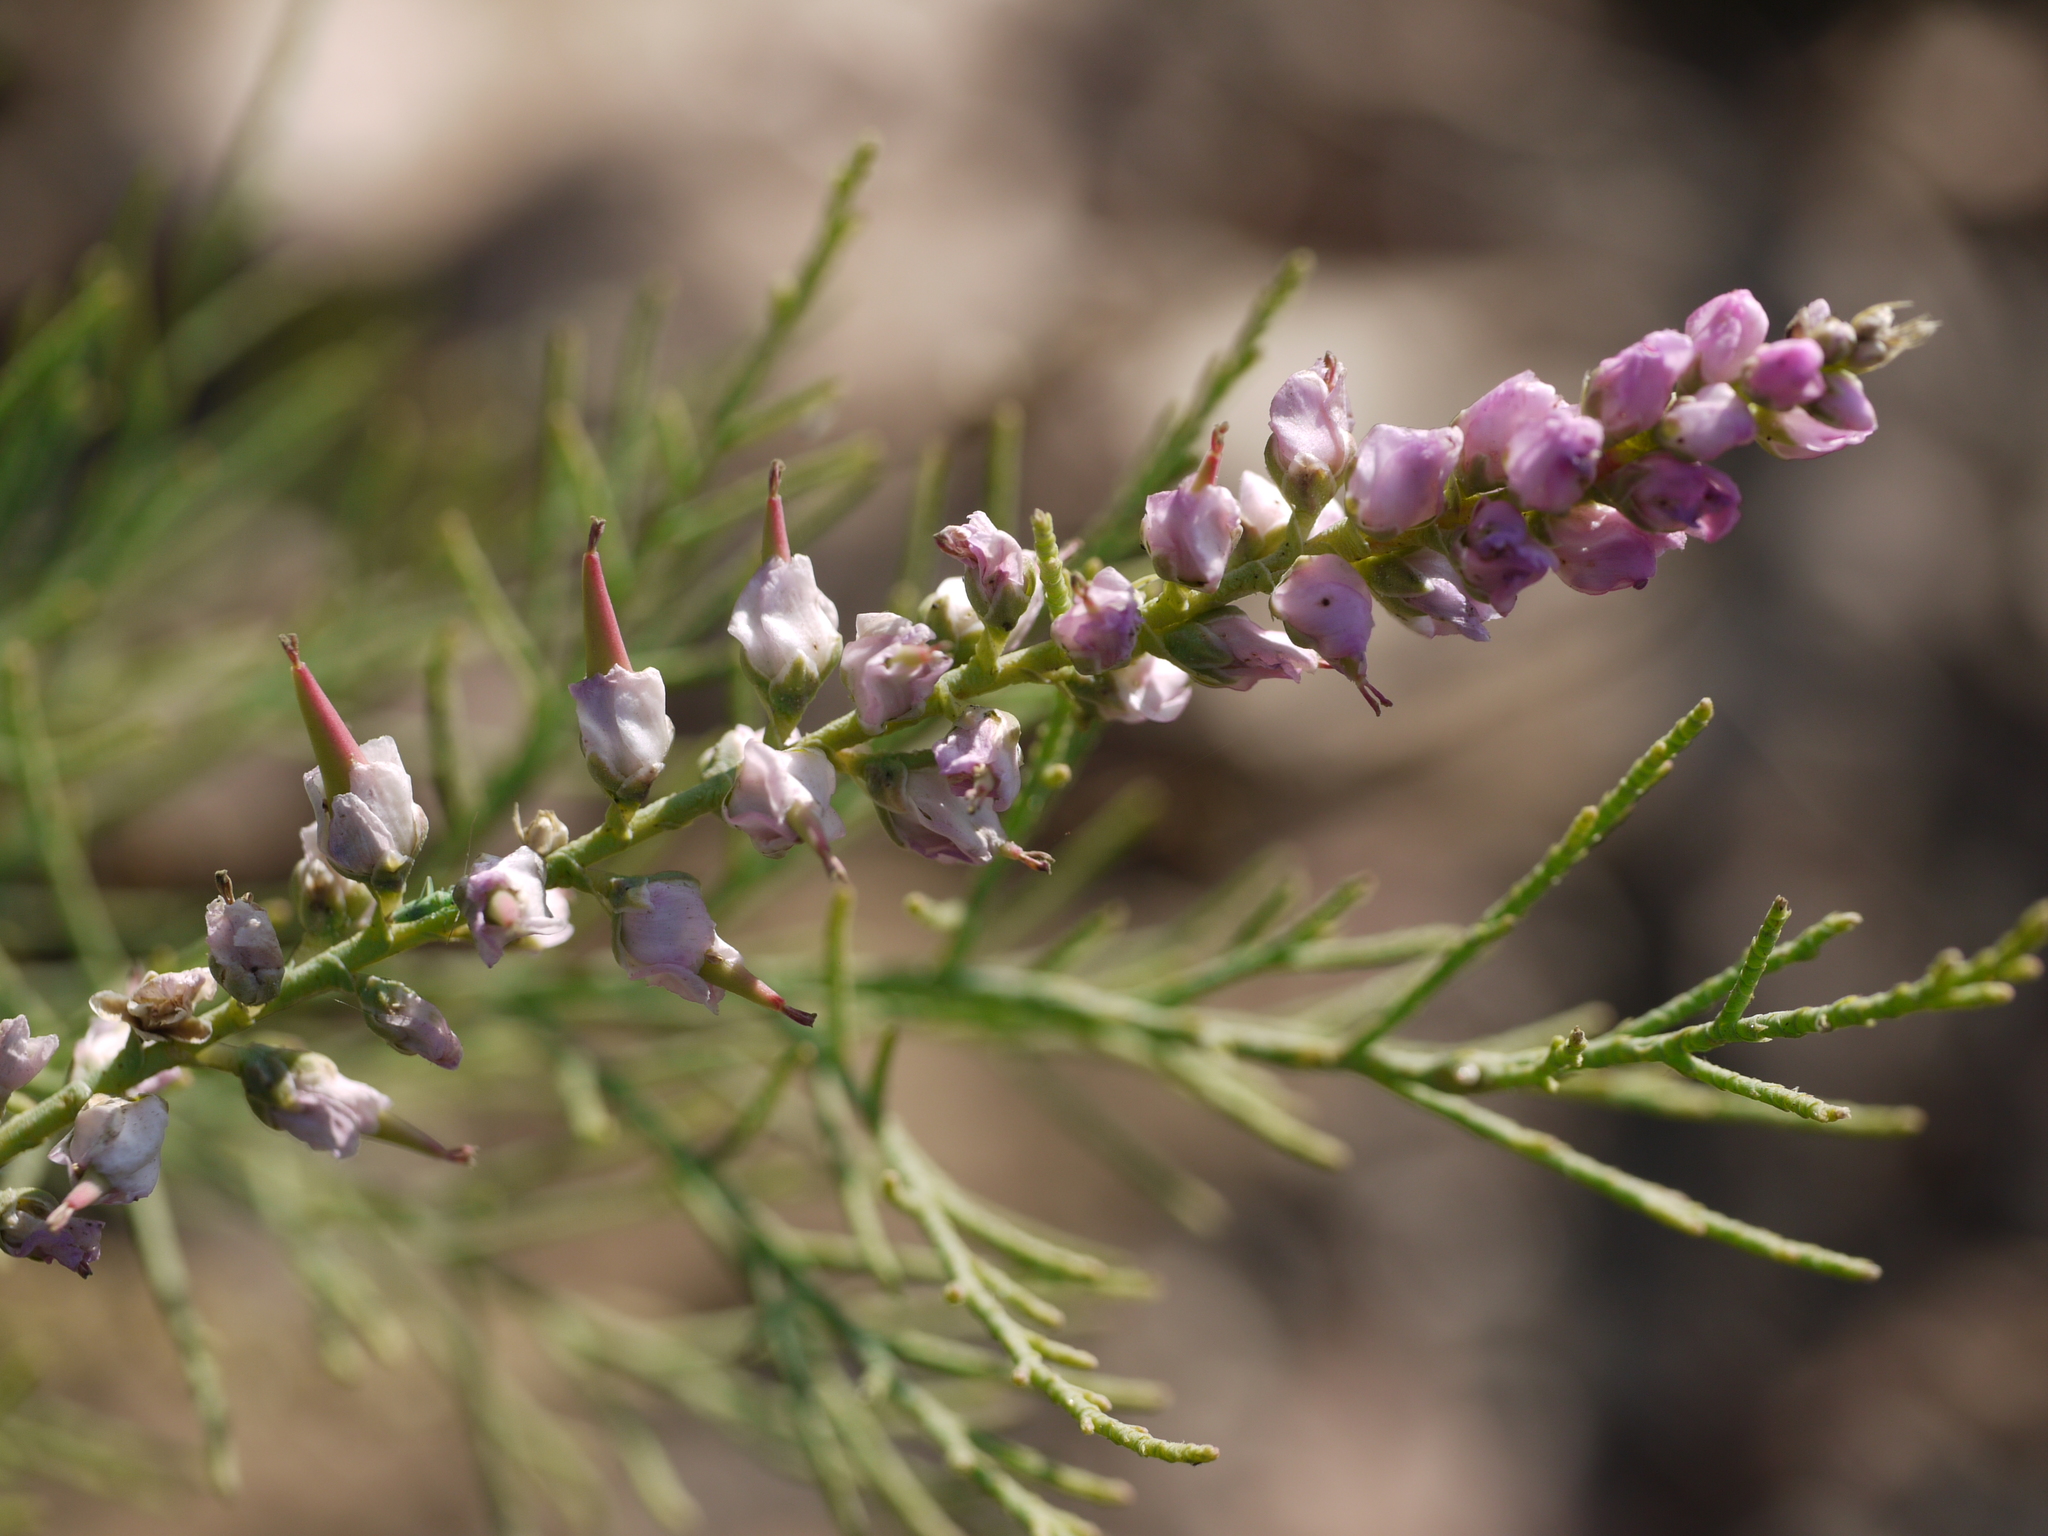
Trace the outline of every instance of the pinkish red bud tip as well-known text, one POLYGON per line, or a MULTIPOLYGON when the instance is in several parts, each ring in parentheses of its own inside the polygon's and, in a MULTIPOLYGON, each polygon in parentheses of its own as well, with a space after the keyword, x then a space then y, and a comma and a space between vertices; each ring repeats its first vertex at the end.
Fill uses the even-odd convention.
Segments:
POLYGON ((785 467, 780 459, 771 462, 769 473, 769 489, 764 530, 762 557, 764 564, 773 559, 787 560, 792 558, 781 491, 785 467))
POLYGON ((302 659, 297 635, 284 635, 279 638, 291 665, 293 682, 302 717, 320 770, 326 795, 333 797, 349 790, 351 766, 362 754, 351 732, 302 659))
POLYGON ((1196 474, 1192 488, 1196 490, 1205 489, 1216 482, 1225 434, 1228 430, 1228 422, 1216 424, 1212 431, 1209 449, 1196 474))
POLYGON ((602 676, 615 665, 631 671, 631 663, 608 591, 597 546, 605 526, 604 519, 592 519, 588 543, 582 564, 582 597, 586 660, 586 676, 602 676))

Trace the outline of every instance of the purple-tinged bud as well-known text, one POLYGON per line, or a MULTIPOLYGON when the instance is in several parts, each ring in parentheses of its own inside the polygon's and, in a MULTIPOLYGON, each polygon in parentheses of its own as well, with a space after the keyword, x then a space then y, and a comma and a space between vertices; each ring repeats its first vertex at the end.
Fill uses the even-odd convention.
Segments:
POLYGON ((91 1217, 73 1217, 55 1231, 47 1224, 57 1205, 56 1199, 40 1189, 18 1189, 0 1194, 0 1254, 65 1267, 86 1278, 92 1273, 92 1265, 99 1262, 104 1223, 91 1217))
POLYGON ((672 871, 614 881, 610 892, 614 917, 612 939, 615 958, 631 979, 662 988, 717 1012, 720 1001, 728 990, 807 1026, 813 1023, 816 1015, 796 1008, 744 967, 739 952, 719 937, 695 878, 672 871))
POLYGON ((1500 615, 1510 614, 1520 593, 1557 567, 1556 556, 1531 533, 1522 510, 1504 499, 1481 502, 1459 540, 1458 564, 1469 588, 1500 615))
POLYGON ((831 843, 846 836, 846 828, 831 802, 837 781, 832 763, 823 752, 808 748, 790 751, 773 748, 757 730, 741 724, 727 733, 705 758, 706 773, 733 770, 736 778, 722 810, 724 821, 747 835, 759 853, 778 859, 801 841, 813 847, 831 877, 845 880, 846 870, 831 850, 831 843))
POLYGON ((358 988, 357 997, 369 1029, 401 1054, 417 1056, 441 1068, 453 1070, 461 1066, 463 1047, 440 1009, 405 984, 371 975, 358 988))
POLYGON ((1243 530, 1243 555, 1256 559, 1272 552, 1282 541, 1291 523, 1293 511, 1279 488, 1265 476, 1254 471, 1245 471, 1241 476, 1236 499, 1243 530))
POLYGON ((357 744, 301 657, 296 636, 281 637, 318 765, 305 775, 305 789, 315 812, 316 839, 320 852, 337 872, 382 890, 400 890, 429 831, 426 814, 413 800, 411 783, 393 738, 386 736, 357 744))
POLYGON ((1164 723, 1177 719, 1184 711, 1192 695, 1192 682, 1185 671, 1162 657, 1148 654, 1139 657, 1130 665, 1109 674, 1106 680, 1112 687, 1112 697, 1097 706, 1104 719, 1133 723, 1145 722, 1164 723))
POLYGON ((1885 365, 1901 353, 1921 345, 1930 339, 1939 327, 1939 320, 1924 316, 1901 322, 1897 318, 1897 309, 1908 306, 1900 302, 1875 304, 1857 313, 1851 321, 1856 340, 1848 359, 1848 366, 1856 372, 1868 372, 1885 365))
POLYGON ((1465 446, 1461 428, 1413 429, 1378 423, 1362 439, 1348 487, 1353 518, 1369 533, 1393 536, 1431 520, 1443 512, 1445 488, 1465 446))
POLYGON ((665 683, 659 670, 651 667, 636 672, 615 664, 607 672, 582 679, 569 686, 576 707, 580 742, 591 777, 614 799, 631 805, 644 801, 662 770, 674 738, 674 727, 666 712, 665 683))
POLYGON ((163 1099, 151 1096, 136 1101, 95 1092, 79 1112, 70 1130, 50 1149, 49 1161, 67 1166, 75 1182, 68 1196, 45 1220, 50 1231, 63 1231, 74 1213, 95 1204, 124 1204, 145 1198, 155 1189, 160 1173, 160 1159, 170 1111, 163 1099))
POLYGON ((1763 307, 1747 289, 1736 289, 1710 300, 1694 311, 1686 320, 1685 331, 1694 343, 1701 382, 1709 385, 1734 381, 1768 334, 1769 322, 1763 307))
POLYGON ((1037 589, 1036 559, 1012 535, 997 528, 984 512, 976 511, 962 524, 947 526, 933 537, 939 550, 967 565, 966 594, 976 613, 988 624, 1003 630, 1014 629, 1031 609, 1037 589))
POLYGON ((842 647, 837 609, 819 588, 808 555, 791 555, 780 488, 782 466, 779 460, 771 466, 762 564, 740 594, 727 629, 742 649, 742 667, 768 707, 778 733, 793 730, 814 695, 840 659, 842 647))
POLYGON ((1210 450, 1197 471, 1179 486, 1147 497, 1141 525, 1142 539, 1157 572, 1166 579, 1204 590, 1214 590, 1225 572, 1243 522, 1236 498, 1216 481, 1225 426, 1218 426, 1212 433, 1210 450))
POLYGON ((126 991, 96 991, 87 1002, 92 1012, 103 1019, 123 1023, 143 1033, 188 1044, 204 1043, 211 1035, 211 1024, 196 1015, 197 1008, 214 997, 218 986, 206 968, 170 973, 147 972, 126 991))
POLYGON ((1456 633, 1478 642, 1491 639, 1485 624, 1498 616, 1492 607, 1472 595, 1447 557, 1435 550, 1421 549, 1401 558, 1370 561, 1365 574, 1371 593, 1403 624, 1430 639, 1456 633))
POLYGON ((1269 410, 1269 438, 1264 452, 1268 470, 1293 507, 1306 513, 1318 509, 1339 492, 1356 450, 1355 427, 1342 365, 1328 353, 1318 366, 1292 374, 1274 395, 1269 410))
POLYGON ((1610 484, 1620 506, 1641 526, 1655 533, 1681 533, 1712 544, 1733 530, 1740 517, 1741 494, 1736 482, 1715 467, 1654 452, 1624 467, 1610 484))
POLYGON ((1828 300, 1817 298, 1796 312, 1786 329, 1788 337, 1814 340, 1821 348, 1825 364, 1832 365, 1840 363, 1850 356, 1857 343, 1856 327, 1848 321, 1833 315, 1828 300))
POLYGON ((1143 617, 1136 592, 1129 580, 1113 567, 1105 567, 1089 580, 1074 584, 1072 606, 1051 622, 1051 638, 1065 649, 1078 671, 1095 675, 1122 667, 1130 661, 1143 617))
POLYGON ((985 625, 969 599, 964 578, 954 575, 941 581, 921 607, 918 618, 934 632, 939 642, 958 648, 971 644, 983 633, 985 625))
POLYGON ((1366 650, 1372 629, 1373 613, 1370 592, 1356 568, 1337 555, 1323 554, 1299 558, 1271 595, 1270 606, 1291 639, 1314 650, 1325 663, 1351 680, 1376 715, 1391 701, 1366 679, 1366 650))
POLYGON ((1780 412, 1762 412, 1760 440, 1767 451, 1782 459, 1802 460, 1822 457, 1863 442, 1878 428, 1874 410, 1859 379, 1852 373, 1832 372, 1825 375, 1826 389, 1821 397, 1808 406, 1780 412))
POLYGON ((1821 372, 1825 358, 1820 344, 1809 339, 1796 338, 1763 344, 1752 357, 1743 377, 1743 388, 1752 400, 1770 409, 1784 410, 1809 403, 1821 396, 1826 386, 1821 372))
POLYGON ((1463 435, 1459 467, 1468 487, 1496 487, 1506 483, 1506 458, 1511 441, 1524 427, 1546 417, 1561 404, 1557 391, 1527 369, 1500 383, 1461 412, 1456 422, 1463 435))
POLYGON ((454 896, 486 967, 494 967, 509 946, 542 950, 560 945, 574 935, 568 891, 547 889, 544 860, 533 849, 523 846, 504 857, 481 855, 454 889, 454 896))
POLYGON ((228 995, 251 1009, 265 1005, 279 994, 286 961, 272 921, 263 909, 245 899, 236 899, 226 871, 218 871, 215 878, 220 892, 208 905, 205 916, 211 976, 228 995))
POLYGON ((241 1077, 248 1106, 260 1121, 301 1141, 311 1149, 341 1159, 357 1154, 362 1136, 375 1134, 392 1101, 375 1087, 347 1078, 330 1058, 318 1053, 255 1050, 242 1057, 241 1077))
POLYGON ((1678 397, 1658 426, 1656 436, 1662 445, 1697 460, 1709 460, 1756 439, 1756 425, 1749 406, 1728 383, 1715 383, 1700 390, 1696 395, 1678 397))
POLYGON ((1548 520, 1548 535, 1558 559, 1559 579, 1578 592, 1598 596, 1626 586, 1642 588, 1654 574, 1658 557, 1684 546, 1684 533, 1650 533, 1638 527, 1614 507, 1588 501, 1548 520))
POLYGON ((52 1034, 38 1037, 32 1036, 26 1016, 22 1015, 0 1022, 0 1110, 4 1110, 6 1097, 34 1080, 53 1058, 59 1044, 59 1036, 52 1034))
POLYGON ((1000 710, 969 708, 934 748, 934 764, 952 789, 972 808, 988 802, 998 814, 1009 810, 1022 786, 1021 726, 1016 717, 1000 710))
POLYGON ((952 658, 935 644, 933 630, 893 613, 870 613, 857 616, 855 638, 846 648, 841 671, 863 729, 876 734, 889 724, 917 715, 925 706, 941 677, 952 667, 952 658))
POLYGON ((1321 665, 1321 658, 1313 651, 1295 644, 1281 631, 1265 629, 1236 608, 1221 608, 1167 631, 1162 641, 1170 657, 1200 684, 1243 692, 1265 678, 1296 682, 1321 665))
POLYGON ((567 826, 553 810, 542 809, 529 821, 522 822, 518 807, 514 805, 513 828, 523 845, 531 849, 544 859, 567 847, 572 839, 567 826))
POLYGON ((1504 461, 1509 488, 1526 506, 1539 511, 1561 511, 1575 503, 1591 483, 1597 469, 1605 435, 1600 423, 1568 406, 1562 406, 1525 424, 1511 438, 1504 461))
POLYGON ((938 766, 909 769, 899 759, 881 758, 865 765, 864 782, 885 831, 895 842, 922 857, 945 864, 988 865, 999 853, 1041 873, 1050 869, 1053 860, 1047 855, 1026 850, 1008 838, 992 799, 985 798, 972 802, 959 794, 938 766))
POLYGON ((1585 391, 1583 409, 1602 423, 1609 441, 1625 438, 1654 427, 1662 416, 1680 379, 1693 364, 1696 350, 1690 338, 1678 331, 1659 329, 1601 362, 1589 375, 1585 391))
POLYGON ((376 901, 368 887, 335 871, 320 849, 318 821, 301 828, 302 857, 294 867, 289 881, 297 918, 307 934, 331 942, 366 923, 376 901))

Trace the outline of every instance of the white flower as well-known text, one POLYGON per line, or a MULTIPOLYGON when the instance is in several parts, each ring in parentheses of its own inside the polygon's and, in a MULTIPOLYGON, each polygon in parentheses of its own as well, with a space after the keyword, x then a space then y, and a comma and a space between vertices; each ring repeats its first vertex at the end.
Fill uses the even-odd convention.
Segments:
POLYGON ((951 658, 933 643, 936 638, 931 629, 894 613, 863 613, 856 618, 856 638, 846 649, 842 674, 863 728, 872 733, 922 710, 942 676, 952 667, 951 658))
POLYGON ((375 1133, 391 1100, 376 1088, 345 1077, 328 1056, 302 1051, 286 1067, 273 1059, 270 1071, 244 1069, 245 1092, 252 1110, 266 1125, 288 1133, 316 1151, 327 1151, 338 1159, 355 1155, 362 1135, 375 1133))
POLYGON ((54 1034, 37 1037, 31 1035, 26 1015, 22 1015, 0 1022, 0 1106, 4 1106, 6 1096, 30 1083, 51 1060, 59 1044, 59 1037, 54 1034))
POLYGON ((75 1181, 73 1190, 47 1220, 50 1230, 62 1231, 74 1212, 94 1204, 125 1204, 147 1197, 158 1183, 161 1152, 169 1118, 169 1107, 160 1097, 146 1097, 135 1101, 95 1092, 79 1112, 70 1131, 49 1151, 50 1161, 68 1166, 75 1181))
POLYGON ((1192 693, 1192 683, 1186 671, 1161 657, 1149 654, 1138 657, 1131 665, 1108 674, 1115 691, 1114 702, 1099 706, 1105 720, 1166 723, 1178 718, 1185 709, 1192 693))
POLYGON ((494 966, 510 945, 543 950, 561 944, 573 935, 568 892, 546 888, 544 860, 533 849, 522 846, 507 857, 481 856, 466 877, 457 883, 454 894, 486 966, 494 966))
POLYGON ((793 725, 837 662, 842 648, 836 606, 819 590, 808 555, 771 556, 742 590, 728 626, 728 633, 740 644, 745 670, 766 699, 778 721, 793 725))
POLYGON ((658 986, 717 1012, 724 990, 703 978, 707 963, 739 964, 741 954, 718 936, 697 881, 685 874, 667 872, 621 881, 614 903, 613 947, 616 960, 631 979, 658 986))
POLYGON ((426 812, 413 801, 412 784, 394 739, 387 735, 361 743, 349 764, 346 789, 331 795, 320 767, 308 770, 303 781, 316 818, 318 850, 339 874, 374 884, 398 884, 428 836, 426 812))
POLYGON ((233 900, 217 895, 208 905, 205 915, 209 954, 209 970, 214 980, 232 997, 251 1008, 268 1003, 279 994, 286 961, 272 921, 262 909, 245 899, 233 900))
POLYGON ((605 673, 589 676, 569 686, 576 705, 581 745, 593 779, 615 799, 635 803, 644 799, 663 768, 674 739, 674 728, 665 709, 665 683, 658 669, 650 667, 636 672, 614 663, 605 673))
POLYGON ((770 746, 759 730, 737 725, 715 751, 719 757, 736 756, 736 779, 721 813, 728 824, 746 833, 759 853, 777 859, 800 841, 810 841, 830 867, 837 862, 830 854, 830 844, 846 835, 844 823, 831 804, 838 777, 829 759, 818 749, 783 751, 770 746))

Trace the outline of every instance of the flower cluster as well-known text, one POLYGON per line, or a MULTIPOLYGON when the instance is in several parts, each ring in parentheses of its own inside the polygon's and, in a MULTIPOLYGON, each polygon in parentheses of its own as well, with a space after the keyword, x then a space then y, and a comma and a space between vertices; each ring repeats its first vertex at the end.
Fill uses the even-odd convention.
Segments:
MULTIPOLYGON (((1028 544, 978 510, 934 537, 959 568, 909 613, 858 613, 848 639, 807 555, 791 552, 777 463, 770 471, 761 565, 738 596, 728 628, 765 723, 735 725, 698 759, 699 785, 654 798, 676 740, 660 669, 634 667, 607 587, 596 520, 582 556, 583 676, 570 685, 583 761, 610 804, 602 825, 578 838, 551 810, 516 824, 518 847, 478 857, 452 890, 406 898, 430 826, 393 737, 358 741, 301 656, 296 636, 283 643, 316 764, 304 775, 311 810, 289 894, 308 953, 290 962, 268 909, 236 894, 224 871, 204 918, 208 963, 96 993, 63 1088, 36 1103, 73 1185, 64 1197, 10 1189, 0 1201, 0 1251, 87 1272, 98 1253, 99 1223, 80 1211, 142 1199, 154 1189, 174 1091, 196 1066, 236 1073, 256 1118, 320 1151, 347 1158, 371 1137, 461 1162, 470 1159, 393 1115, 391 1097, 314 1052, 240 1038, 269 1010, 320 991, 350 994, 368 1029, 398 1052, 455 1070, 463 1045, 439 1008, 404 983, 367 973, 366 965, 420 943, 468 939, 484 966, 573 939, 575 892, 602 908, 625 976, 714 1010, 728 993, 809 1024, 719 933, 699 881, 680 870, 612 879, 595 868, 601 859, 713 809, 768 859, 803 845, 842 883, 843 785, 868 799, 893 842, 939 864, 1051 866, 1017 839, 1066 764, 1056 756, 1027 770, 1021 720, 979 698, 1018 683, 1052 684, 1066 721, 1173 721, 1198 685, 1237 690, 1330 668, 1350 680, 1376 713, 1389 701, 1367 678, 1367 649, 1378 610, 1424 634, 1488 638, 1488 625, 1547 574, 1588 595, 1646 583, 1665 553, 1727 536, 1741 517, 1740 490, 1715 461, 1749 442, 1783 458, 1815 458, 1864 441, 1877 424, 1861 379, 1932 330, 1881 305, 1845 321, 1815 300, 1774 341, 1758 301, 1739 289, 1608 357, 1589 373, 1577 405, 1527 371, 1500 383, 1440 429, 1376 425, 1359 435, 1335 357, 1292 375, 1272 398, 1262 473, 1222 481, 1223 426, 1189 476, 1147 498, 1138 532, 1150 570, 1074 558, 1039 511, 1028 544), (804 735, 804 715, 837 670, 853 709, 804 735), (1267 595, 1273 628, 1237 606, 1256 592, 1267 595)), ((49 1069, 59 1042, 17 1018, 0 1025, 0 1087, 11 1098, 49 1069)))

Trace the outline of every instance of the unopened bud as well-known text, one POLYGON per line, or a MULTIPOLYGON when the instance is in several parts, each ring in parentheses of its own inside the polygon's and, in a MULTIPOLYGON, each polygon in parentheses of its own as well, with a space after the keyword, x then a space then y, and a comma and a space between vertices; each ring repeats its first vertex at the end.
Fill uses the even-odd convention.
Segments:
POLYGON ((463 1053, 461 1043, 440 1009, 405 984, 373 976, 366 978, 356 993, 369 1029, 401 1053, 416 1056, 450 1071, 460 1066, 463 1053))
POLYGON ((556 813, 547 809, 539 810, 533 818, 522 825, 518 809, 515 805, 513 821, 515 832, 522 843, 544 859, 568 846, 571 839, 568 827, 556 813))
POLYGON ((207 907, 205 916, 211 976, 229 996, 251 1008, 261 1007, 277 997, 285 970, 285 957, 271 918, 262 908, 245 899, 236 899, 225 870, 216 874, 220 892, 207 907))
POLYGON ((967 566, 964 588, 971 605, 986 623, 1004 631, 1020 628, 1039 605, 1038 576, 1035 559, 1012 535, 996 527, 984 512, 976 511, 963 523, 940 529, 934 539, 938 549, 967 566))

